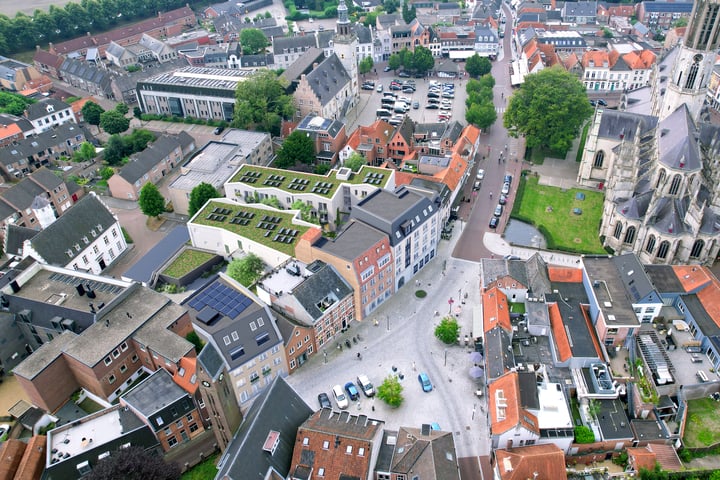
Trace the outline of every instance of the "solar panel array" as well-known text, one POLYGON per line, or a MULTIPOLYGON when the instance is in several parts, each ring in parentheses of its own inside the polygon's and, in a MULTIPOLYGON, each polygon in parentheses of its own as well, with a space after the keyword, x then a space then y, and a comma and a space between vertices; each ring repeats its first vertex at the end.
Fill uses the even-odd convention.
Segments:
POLYGON ((243 176, 240 179, 241 182, 253 184, 254 183, 260 178, 262 174, 260 172, 256 171, 245 171, 247 172, 243 172, 243 176))
POLYGON ((371 173, 367 173, 362 183, 366 183, 375 185, 379 185, 383 184, 384 174, 369 172, 371 173))
POLYGON ((216 310, 222 314, 230 318, 235 318, 252 304, 252 300, 241 293, 229 287, 218 282, 216 282, 201 292, 194 298, 190 301, 189 306, 197 311, 199 311, 208 306, 216 310))
POLYGON ((117 294, 123 291, 124 287, 113 285, 111 284, 83 279, 69 275, 58 273, 53 273, 49 275, 49 279, 75 287, 81 283, 87 288, 88 286, 91 290, 99 292, 106 292, 112 294, 117 294))
POLYGON ((293 178, 287 188, 291 190, 304 191, 306 187, 309 183, 309 180, 305 179, 301 179, 296 177, 297 178, 293 178))
POLYGON ((318 182, 320 181, 316 182, 311 190, 312 193, 317 193, 323 195, 327 195, 332 189, 333 188, 333 184, 328 182, 318 182))
POLYGON ((276 242, 288 244, 292 244, 297 236, 298 232, 297 230, 285 228, 280 228, 277 234, 273 237, 273 241, 276 242))

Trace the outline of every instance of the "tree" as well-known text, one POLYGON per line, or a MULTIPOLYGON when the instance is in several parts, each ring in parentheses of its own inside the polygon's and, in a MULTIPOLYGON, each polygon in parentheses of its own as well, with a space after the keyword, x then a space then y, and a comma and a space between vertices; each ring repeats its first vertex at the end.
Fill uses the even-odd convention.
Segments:
POLYGON ((399 54, 397 53, 393 53, 395 54, 391 54, 388 60, 388 67, 394 71, 401 67, 401 59, 399 54))
POLYGON ((103 155, 105 162, 112 166, 119 165, 125 155, 125 148, 123 140, 118 134, 110 136, 104 148, 103 155))
POLYGON ((199 354, 202 349, 204 345, 204 343, 199 336, 193 329, 192 331, 188 333, 185 337, 188 341, 194 345, 196 353, 199 354))
POLYGON ((264 270, 265 266, 263 260, 256 255, 251 253, 240 259, 235 259, 227 266, 227 274, 236 281, 247 287, 253 284, 260 276, 264 270))
POLYGON ((399 407, 402 403, 404 399, 402 395, 403 388, 396 376, 389 375, 377 388, 377 397, 379 398, 392 407, 399 407))
POLYGON ((575 442, 580 444, 593 443, 595 440, 595 436, 591 429, 583 425, 573 427, 574 428, 575 442))
POLYGON ((115 108, 115 111, 119 112, 120 114, 125 115, 129 112, 129 107, 124 103, 118 103, 115 108))
POLYGON ((101 114, 103 114, 105 111, 101 106, 94 102, 88 100, 83 106, 81 110, 84 120, 88 123, 92 125, 99 126, 101 114))
POLYGON ((112 110, 104 112, 100 116, 100 127, 108 133, 112 135, 124 132, 128 130, 130 124, 130 120, 118 111, 112 110))
POLYGON ((240 36, 240 41, 245 55, 252 55, 264 51, 268 44, 267 38, 261 29, 254 28, 242 29, 240 36))
POLYGON ((385 0, 382 2, 383 8, 387 14, 391 14, 396 12, 399 7, 399 1, 397 0, 385 0))
POLYGON ((319 222, 317 218, 312 216, 312 206, 308 204, 301 200, 295 200, 291 205, 291 209, 295 210, 299 210, 301 215, 302 220, 310 223, 314 223, 318 224, 319 222))
POLYGON ((404 21, 408 24, 414 20, 417 14, 415 6, 410 7, 408 0, 404 0, 402 8, 402 14, 404 21))
POLYGON ((607 27, 603 27, 602 32, 603 30, 603 37, 606 38, 613 38, 614 35, 612 31, 607 27))
POLYGON ((368 57, 363 58, 359 63, 359 72, 364 75, 368 73, 372 70, 374 63, 372 58, 368 56, 368 57))
POLYGON ((92 159, 97 155, 96 150, 94 145, 87 141, 82 143, 79 149, 75 152, 74 157, 77 161, 88 161, 92 159))
POLYGON ((315 162, 315 146, 313 141, 306 133, 296 130, 287 136, 277 154, 275 162, 275 166, 279 168, 288 168, 300 163, 311 165, 315 162))
POLYGON ((448 316, 442 319, 435 329, 435 336, 441 341, 446 344, 452 344, 457 340, 457 336, 460 329, 456 319, 448 316))
POLYGON ((487 57, 480 57, 477 53, 467 59, 465 69, 470 77, 477 78, 490 73, 492 69, 492 65, 487 57))
POLYGON ((157 188, 152 182, 148 182, 141 188, 138 203, 143 214, 149 217, 158 217, 165 209, 165 200, 157 188))
POLYGON ((592 115, 593 109, 588 100, 585 88, 574 75, 560 68, 545 68, 538 73, 527 75, 522 85, 511 97, 504 115, 504 124, 512 136, 524 135, 528 148, 545 147, 559 153, 565 153, 570 147, 574 138, 576 138, 583 123, 592 115))
POLYGON ((497 119, 497 113, 494 104, 490 102, 484 102, 482 103, 476 103, 471 105, 466 111, 465 119, 468 123, 473 124, 482 130, 489 128, 497 119))
POLYGON ((421 46, 416 46, 412 55, 412 68, 420 73, 424 73, 434 68, 435 62, 431 52, 428 48, 421 46))
POLYGON ((140 119, 142 115, 142 111, 139 106, 134 106, 133 109, 133 116, 136 118, 140 119))
POLYGON ((599 401, 595 399, 590 399, 588 406, 588 412, 596 421, 601 410, 601 405, 599 401))
POLYGON ((115 170, 112 167, 106 166, 99 169, 99 173, 102 179, 102 180, 106 181, 110 178, 115 174, 115 170))
POLYGON ((190 194, 188 210, 189 216, 192 216, 203 207, 208 200, 221 197, 221 195, 216 188, 209 184, 204 182, 203 182, 193 188, 190 194))
POLYGON ((291 95, 286 95, 285 86, 278 78, 276 74, 268 69, 256 73, 246 80, 238 83, 236 94, 236 102, 233 123, 233 127, 247 129, 254 127, 276 135, 280 133, 281 118, 290 118, 295 111, 291 95))
MULTIPOLYGON (((688 18, 686 17, 682 17, 680 18, 674 22, 673 26, 676 28, 682 27, 686 27, 688 24, 688 18)), ((717 474, 720 476, 720 473, 717 474)), ((716 479, 720 480, 720 478, 716 479)))
POLYGON ((85 478, 89 480, 115 480, 121 478, 127 480, 144 480, 148 479, 159 480, 179 480, 181 475, 181 469, 177 463, 166 463, 160 455, 154 455, 137 446, 132 446, 113 451, 110 455, 98 461, 89 474, 85 478))
POLYGON ((360 154, 356 152, 353 152, 344 163, 344 166, 351 169, 353 172, 357 173, 363 165, 366 165, 367 163, 366 159, 360 154))

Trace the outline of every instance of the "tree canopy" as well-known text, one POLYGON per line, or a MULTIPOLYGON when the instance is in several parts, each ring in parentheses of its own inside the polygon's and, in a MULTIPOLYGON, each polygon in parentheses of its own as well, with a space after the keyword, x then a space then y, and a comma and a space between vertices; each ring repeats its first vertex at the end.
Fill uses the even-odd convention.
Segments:
POLYGON ((264 33, 259 28, 248 28, 242 30, 240 34, 240 42, 242 46, 243 52, 246 55, 253 55, 264 51, 268 44, 268 41, 264 33))
POLYGON ((451 344, 455 342, 460 328, 456 319, 452 317, 444 317, 441 321, 436 327, 434 332, 436 337, 441 341, 446 344, 451 344))
POLYGON ((260 276, 264 269, 264 262, 256 255, 251 253, 240 259, 235 259, 227 266, 227 274, 232 278, 244 286, 248 287, 254 283, 260 276))
POLYGON ((205 182, 203 182, 193 188, 190 194, 188 212, 191 217, 199 210, 200 210, 207 201, 213 198, 219 198, 221 195, 216 188, 205 182))
POLYGON ((105 111, 101 106, 94 102, 88 100, 81 109, 81 112, 85 121, 92 125, 99 126, 101 120, 101 116, 105 111))
POLYGON ((103 112, 100 116, 100 127, 111 135, 124 132, 128 130, 130 123, 130 119, 126 118, 123 114, 115 110, 103 112))
POLYGON ((379 398, 392 407, 399 407, 404 400, 402 393, 403 387, 395 376, 390 375, 384 379, 384 381, 377 388, 377 397, 379 398))
POLYGON ((525 81, 510 99, 504 115, 504 126, 509 129, 510 135, 516 136, 521 134, 525 136, 528 148, 544 147, 560 153, 567 152, 579 132, 581 126, 592 114, 593 110, 588 100, 585 88, 574 75, 561 68, 545 68, 537 73, 526 76, 525 81))
POLYGON ((497 113, 494 104, 491 102, 483 102, 481 103, 474 103, 467 109, 465 118, 468 123, 476 125, 479 128, 483 130, 489 128, 497 119, 497 113))
POLYGON ((373 58, 369 56, 364 58, 359 62, 359 71, 361 74, 365 74, 369 73, 372 69, 374 65, 373 58))
POLYGON ((291 96, 287 95, 284 86, 274 72, 267 70, 256 72, 251 78, 239 83, 236 92, 236 102, 233 122, 233 126, 237 128, 248 129, 256 128, 276 135, 280 133, 281 118, 290 118, 295 110, 291 96))
POLYGON ((148 146, 146 145, 155 139, 155 135, 148 130, 140 129, 135 129, 131 134, 123 136, 116 134, 110 136, 105 146, 103 153, 104 160, 110 165, 118 165, 124 157, 143 150, 148 146))
POLYGON ((414 20, 417 14, 415 5, 409 6, 408 0, 404 0, 402 8, 402 12, 403 20, 408 24, 414 20))
POLYGON ((357 173, 363 165, 366 165, 367 163, 366 159, 360 154, 354 151, 344 162, 344 166, 351 169, 353 172, 357 173))
POLYGON ((118 479, 133 480, 180 480, 181 470, 177 463, 168 463, 159 455, 154 455, 147 452, 141 447, 131 446, 112 451, 110 455, 98 461, 89 474, 85 478, 89 480, 114 480, 118 479))
POLYGON ((465 69, 470 76, 474 78, 480 77, 486 75, 490 73, 492 69, 492 65, 490 61, 487 57, 480 57, 477 53, 467 59, 465 69))
POLYGON ((7 92, 0 92, 0 113, 6 113, 18 116, 23 116, 24 112, 28 105, 35 103, 35 100, 30 99, 18 94, 7 92))
POLYGON ((157 188, 152 182, 148 182, 141 188, 138 200, 138 204, 143 214, 149 217, 158 217, 165 209, 165 200, 157 188))
POLYGON ((402 64, 400 56, 398 53, 392 53, 388 59, 388 67, 393 70, 396 70, 402 66, 402 64))
POLYGON ((295 130, 284 140, 282 146, 278 152, 275 162, 275 166, 279 168, 289 168, 299 163, 310 165, 315 163, 315 146, 313 140, 305 133, 298 130, 295 130))

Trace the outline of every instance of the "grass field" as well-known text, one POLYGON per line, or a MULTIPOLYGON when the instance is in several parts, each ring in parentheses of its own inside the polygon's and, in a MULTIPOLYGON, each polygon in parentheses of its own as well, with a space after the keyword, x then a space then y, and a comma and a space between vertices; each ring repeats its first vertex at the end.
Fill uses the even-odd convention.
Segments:
POLYGON ((556 187, 539 185, 537 176, 521 177, 517 196, 511 217, 535 225, 546 238, 548 249, 580 253, 599 254, 606 253, 599 239, 598 232, 603 203, 603 193, 577 189, 564 190, 556 187), (576 194, 582 192, 585 196, 584 200, 577 199, 576 194), (580 208, 583 214, 577 215, 572 212, 576 208, 580 208))
POLYGON ((181 476, 181 480, 202 480, 211 479, 215 477, 218 471, 216 464, 219 455, 215 454, 205 460, 186 472, 181 476))
POLYGON ((683 441, 688 448, 706 447, 720 442, 720 404, 709 398, 703 398, 695 400, 688 400, 688 414, 683 441))

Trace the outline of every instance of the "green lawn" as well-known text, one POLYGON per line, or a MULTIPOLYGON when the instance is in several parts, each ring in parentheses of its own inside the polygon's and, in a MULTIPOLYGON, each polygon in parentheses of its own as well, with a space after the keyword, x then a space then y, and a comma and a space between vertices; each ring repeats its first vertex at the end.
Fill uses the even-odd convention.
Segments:
POLYGON ((201 265, 215 257, 215 254, 191 249, 186 249, 173 261, 171 265, 166 268, 162 273, 173 278, 180 278, 201 265))
POLYGON ((565 190, 555 187, 538 185, 538 178, 534 176, 523 176, 520 180, 517 197, 510 217, 534 224, 546 238, 548 249, 579 253, 600 254, 606 253, 599 239, 598 232, 603 203, 603 193, 578 189, 565 190), (578 192, 582 192, 585 196, 584 200, 575 199, 578 192), (581 216, 573 213, 574 207, 582 210, 581 216))
POLYGON ((216 464, 218 457, 218 453, 209 457, 204 461, 200 463, 186 472, 181 476, 181 480, 205 480, 214 478, 218 471, 216 464))
POLYGON ((688 448, 706 447, 720 442, 720 404, 709 398, 703 398, 695 400, 689 400, 687 420, 684 433, 683 442, 688 448))

